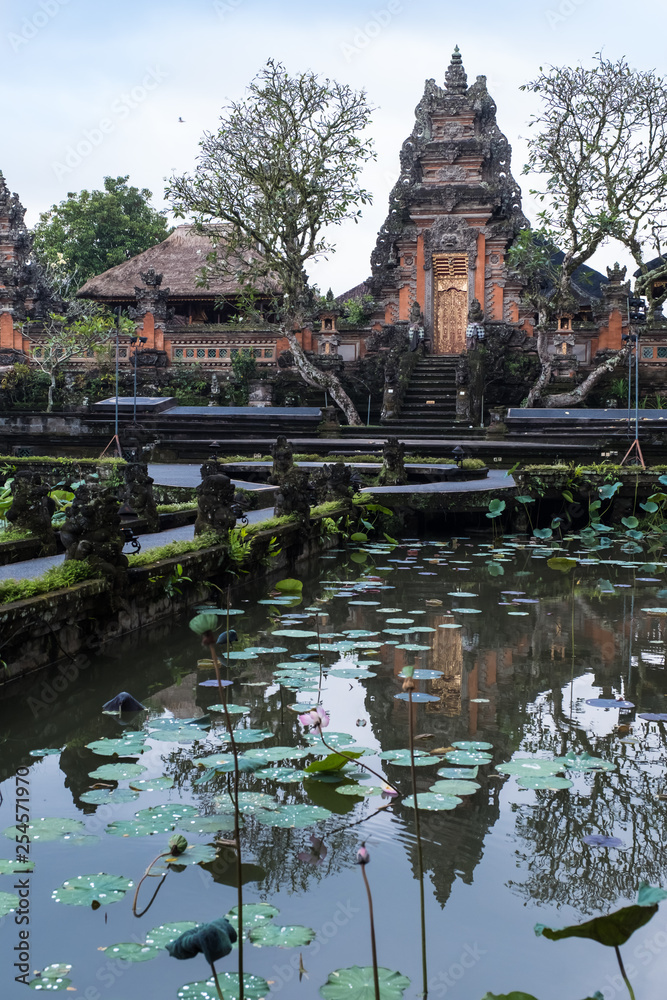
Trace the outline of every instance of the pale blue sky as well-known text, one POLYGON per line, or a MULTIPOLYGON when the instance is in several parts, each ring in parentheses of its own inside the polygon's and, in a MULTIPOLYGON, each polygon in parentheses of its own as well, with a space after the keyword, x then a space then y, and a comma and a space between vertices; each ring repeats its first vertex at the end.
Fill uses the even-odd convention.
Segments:
MULTIPOLYGON (((132 183, 150 188, 161 207, 165 175, 193 168, 201 132, 214 129, 223 104, 243 96, 244 87, 271 55, 294 72, 308 68, 366 90, 376 110, 372 128, 379 160, 368 168, 363 182, 375 193, 374 205, 364 211, 363 222, 336 231, 338 253, 313 269, 313 276, 324 289, 331 284, 337 294, 366 277, 376 233, 385 216, 389 191, 397 176, 399 146, 412 129, 414 109, 428 76, 441 83, 454 45, 459 44, 470 81, 483 72, 497 104, 499 124, 514 147, 513 170, 518 179, 526 152, 527 122, 535 103, 517 88, 543 66, 588 61, 601 47, 610 59, 625 55, 635 67, 665 73, 665 8, 662 0, 642 0, 635 9, 617 0, 482 0, 452 3, 447 0, 380 0, 376 3, 239 0, 117 0, 112 4, 81 0, 5 0, 0 5, 0 95, 2 114, 0 169, 28 209, 28 223, 70 191, 101 186, 104 175, 129 174, 132 183), (78 157, 69 151, 81 142, 88 155, 78 157)), ((530 216, 532 207, 524 178, 524 207, 530 216)))

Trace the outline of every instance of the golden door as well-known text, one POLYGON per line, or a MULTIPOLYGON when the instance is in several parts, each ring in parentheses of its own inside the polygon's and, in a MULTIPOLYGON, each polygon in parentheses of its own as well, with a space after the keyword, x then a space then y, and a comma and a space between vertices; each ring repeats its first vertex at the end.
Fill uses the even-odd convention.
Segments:
POLYGON ((468 261, 466 253, 451 255, 434 256, 433 265, 435 292, 435 313, 433 354, 458 354, 466 347, 466 332, 468 312, 468 261))

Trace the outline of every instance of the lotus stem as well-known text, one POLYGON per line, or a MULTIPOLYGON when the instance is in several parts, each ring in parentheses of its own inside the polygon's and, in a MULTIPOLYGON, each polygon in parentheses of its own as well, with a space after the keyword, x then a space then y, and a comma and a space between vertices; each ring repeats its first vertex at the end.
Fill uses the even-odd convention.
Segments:
POLYGON ((391 782, 373 769, 367 764, 363 763, 360 759, 348 756, 343 750, 337 749, 327 744, 320 729, 320 737, 325 747, 333 753, 344 757, 350 762, 360 766, 372 774, 384 783, 390 786, 398 794, 400 794, 399 789, 391 782))
MULTIPOLYGON (((238 922, 238 964, 239 986, 239 1000, 244 1000, 244 962, 243 939, 243 902, 242 879, 242 857, 239 814, 239 780, 238 751, 233 732, 233 728, 225 697, 223 701, 226 722, 234 758, 234 838, 236 842, 237 898, 238 922)), ((227 593, 226 621, 227 625, 227 663, 229 666, 230 628, 229 624, 230 616, 230 590, 228 586, 227 593)))
POLYGON ((421 942, 423 987, 422 995, 425 999, 428 994, 427 960, 426 949, 426 932, 423 859, 420 823, 420 817, 418 805, 414 745, 414 729, 412 689, 414 685, 406 682, 408 694, 409 714, 409 732, 410 766, 413 791, 413 806, 414 810, 420 892, 421 942))
POLYGON ((159 854, 150 864, 137 885, 132 906, 132 912, 135 917, 141 917, 149 910, 167 876, 168 871, 159 874, 151 872, 152 867, 162 858, 170 856, 171 851, 167 851, 159 854), (139 913, 136 910, 140 888, 147 877, 160 877, 160 881, 147 906, 139 913))
POLYGON ((620 952, 620 948, 616 945, 614 946, 619 967, 622 977, 627 987, 631 1000, 636 1000, 635 994, 626 973, 620 952))
POLYGON ((222 994, 216 970, 213 962, 211 962, 210 965, 218 996, 219 1000, 224 1000, 223 994, 222 994))
POLYGON ((368 898, 370 922, 372 957, 375 995, 375 1000, 381 1000, 379 982, 377 955, 372 896, 366 873, 366 864, 361 864, 362 875, 366 888, 368 898))

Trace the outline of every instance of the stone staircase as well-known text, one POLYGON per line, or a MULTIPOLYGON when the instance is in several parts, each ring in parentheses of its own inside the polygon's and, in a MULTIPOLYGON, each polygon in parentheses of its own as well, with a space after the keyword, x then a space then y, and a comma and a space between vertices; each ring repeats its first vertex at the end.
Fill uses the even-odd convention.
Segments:
POLYGON ((384 425, 399 437, 442 438, 458 438, 465 426, 465 436, 485 436, 481 428, 471 428, 456 422, 456 371, 459 355, 443 355, 439 356, 428 356, 419 361, 412 373, 399 416, 384 425))

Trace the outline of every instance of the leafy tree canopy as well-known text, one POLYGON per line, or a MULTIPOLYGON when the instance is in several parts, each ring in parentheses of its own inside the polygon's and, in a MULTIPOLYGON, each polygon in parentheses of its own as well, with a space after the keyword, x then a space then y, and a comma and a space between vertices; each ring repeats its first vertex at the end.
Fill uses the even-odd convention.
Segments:
POLYGON ((306 71, 290 77, 283 65, 271 59, 248 87, 247 98, 224 109, 217 132, 204 134, 195 175, 173 178, 167 191, 177 216, 191 216, 212 239, 207 272, 230 275, 249 288, 274 291, 273 312, 289 342, 298 370, 305 380, 326 389, 354 424, 361 421, 334 374, 320 372, 304 355, 292 331, 306 322, 315 300, 305 270, 307 263, 335 250, 326 228, 360 216, 360 205, 371 202, 370 194, 358 183, 363 164, 374 156, 371 140, 360 137, 372 114, 364 93, 306 71))
POLYGON ((40 215, 40 219, 34 230, 34 250, 39 261, 47 268, 65 270, 68 275, 74 276, 76 285, 80 286, 91 277, 127 260, 165 239, 172 230, 168 226, 165 213, 156 210, 150 203, 152 191, 128 185, 129 175, 114 178, 108 176, 104 178, 104 190, 83 190, 79 193, 69 193, 67 199, 40 215))

